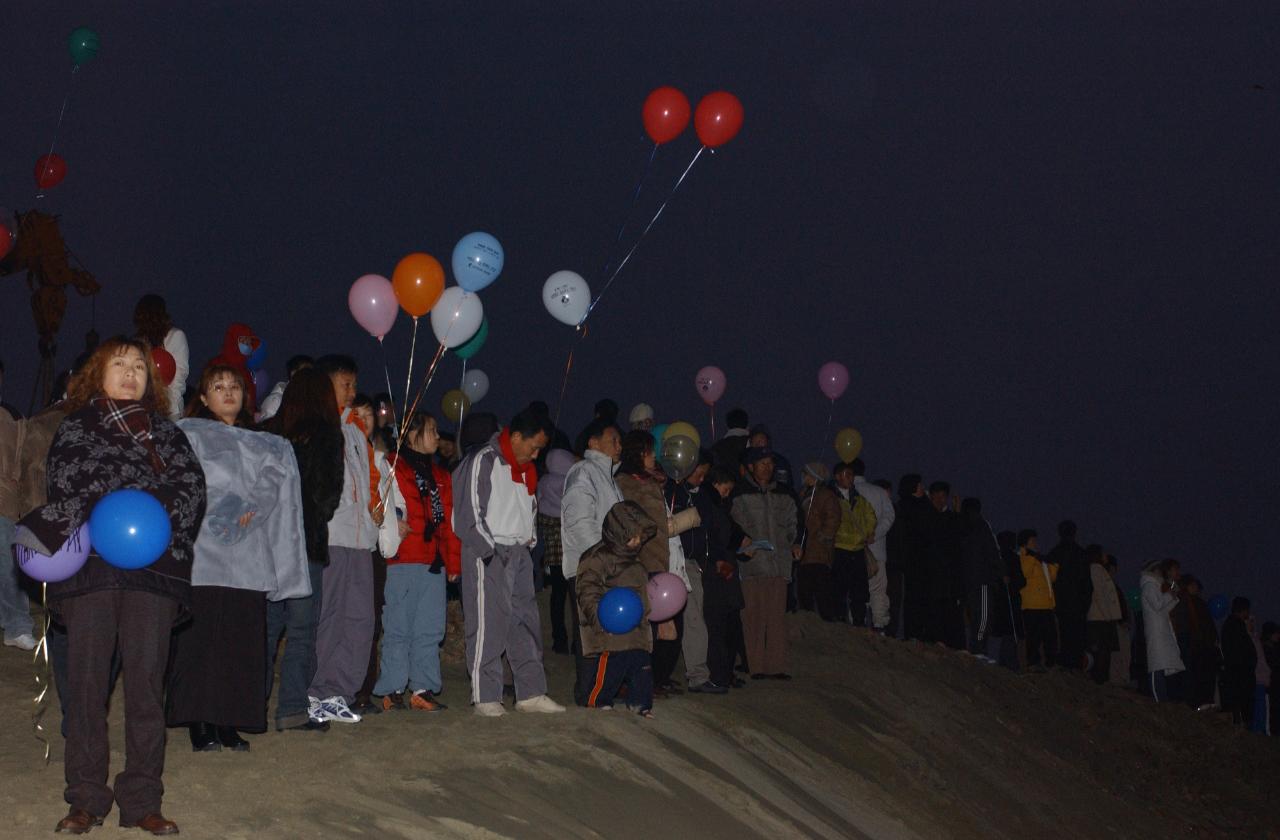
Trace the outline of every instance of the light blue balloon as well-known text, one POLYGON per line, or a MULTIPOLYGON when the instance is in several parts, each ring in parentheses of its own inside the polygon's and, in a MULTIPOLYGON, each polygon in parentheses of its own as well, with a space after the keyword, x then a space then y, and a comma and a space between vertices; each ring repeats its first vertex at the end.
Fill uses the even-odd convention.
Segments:
POLYGON ((654 438, 655 444, 655 459, 660 465, 662 461, 662 452, 663 436, 670 424, 664 423, 655 425, 651 430, 651 433, 654 438))
POLYGON ((505 258, 504 251, 498 240, 488 233, 477 231, 468 234, 458 241, 452 255, 452 267, 455 279, 458 285, 468 292, 477 292, 491 284, 497 279, 503 268, 505 258))

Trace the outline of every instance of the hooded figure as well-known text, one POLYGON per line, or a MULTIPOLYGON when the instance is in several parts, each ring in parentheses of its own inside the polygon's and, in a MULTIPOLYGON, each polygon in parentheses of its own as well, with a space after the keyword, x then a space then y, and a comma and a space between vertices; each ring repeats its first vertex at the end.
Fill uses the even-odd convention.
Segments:
POLYGON ((647 591, 648 576, 639 559, 642 546, 657 534, 657 526, 649 515, 636 502, 624 501, 613 505, 605 518, 602 528, 602 540, 584 553, 579 563, 577 575, 577 591, 581 625, 583 656, 596 656, 605 651, 652 650, 652 640, 647 621, 649 610, 647 591), (610 634, 600 626, 597 613, 599 602, 606 592, 615 587, 631 588, 640 597, 645 617, 636 628, 623 635, 610 634), (637 536, 640 542, 629 545, 637 536))
POLYGON ((257 407, 256 391, 253 374, 247 367, 248 357, 257 349, 261 342, 250 327, 242 323, 234 322, 227 327, 220 354, 209 361, 207 365, 224 365, 234 368, 243 376, 245 391, 245 407, 251 414, 255 412, 257 407))

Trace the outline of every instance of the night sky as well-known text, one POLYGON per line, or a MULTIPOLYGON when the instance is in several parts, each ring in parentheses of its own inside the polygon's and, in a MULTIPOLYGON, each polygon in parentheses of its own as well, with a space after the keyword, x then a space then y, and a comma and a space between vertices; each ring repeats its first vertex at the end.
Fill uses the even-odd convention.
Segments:
MULTIPOLYGON (((573 330, 554 321, 538 300, 543 280, 559 268, 579 271, 595 287, 651 145, 640 126, 640 103, 654 86, 675 84, 694 101, 716 88, 737 93, 747 110, 743 132, 714 156, 704 156, 590 319, 590 335, 577 351, 562 424, 576 433, 598 397, 653 403, 661 420, 708 421, 691 381, 699 366, 719 364, 730 382, 719 413, 739 404, 774 430, 777 447, 795 463, 833 456, 815 370, 830 358, 848 365, 853 384, 835 407, 835 424, 860 428, 872 478, 918 471, 982 498, 996 528, 1039 527, 1046 549, 1063 515, 1120 557, 1128 581, 1143 562, 1173 554, 1214 592, 1255 594, 1255 610, 1276 617, 1280 585, 1273 558, 1280 409, 1276 378, 1280 209, 1280 11, 1274 2, 1112 4, 819 3, 83 3, 11 1, 1 10, 0 207, 33 208, 32 165, 46 149, 71 74, 65 36, 81 24, 101 34, 102 53, 78 75, 58 144, 71 174, 37 206, 60 214, 68 244, 102 283, 96 326, 104 336, 127 329, 139 294, 163 293, 198 362, 214 355, 227 322, 245 320, 268 345, 273 379, 293 352, 351 351, 360 359, 365 390, 382 390, 378 347, 349 317, 345 292, 361 273, 390 274, 400 256, 421 249, 447 261, 458 237, 486 229, 506 246, 506 270, 482 295, 492 335, 472 364, 490 374, 492 391, 477 407, 506 415, 534 397, 555 404, 573 330)), ((37 356, 24 281, 0 277, 7 400, 26 408, 37 356)), ((638 222, 646 222, 697 148, 692 131, 660 151, 639 202, 638 222)), ((60 366, 71 362, 90 323, 90 302, 73 298, 61 336, 60 366)), ((410 321, 402 316, 386 341, 393 375, 403 387, 410 321)), ((433 410, 460 370, 450 357, 426 400, 433 410)))

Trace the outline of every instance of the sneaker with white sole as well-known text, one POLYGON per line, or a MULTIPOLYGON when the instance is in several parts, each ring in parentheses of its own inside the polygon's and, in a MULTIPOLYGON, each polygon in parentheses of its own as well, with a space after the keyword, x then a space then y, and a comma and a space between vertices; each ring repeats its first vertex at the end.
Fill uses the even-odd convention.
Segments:
POLYGON ((5 646, 16 647, 24 651, 30 651, 34 650, 37 644, 36 640, 31 633, 25 633, 14 637, 5 637, 3 642, 5 646))
POLYGON ((346 701, 342 696, 334 696, 318 701, 311 718, 320 721, 330 721, 355 724, 361 721, 361 716, 350 710, 346 701))
POLYGON ((474 704, 474 714, 485 717, 499 717, 506 714, 505 708, 501 702, 483 702, 474 704))
POLYGON ((550 713, 562 713, 566 711, 565 707, 557 703, 544 694, 522 700, 516 703, 516 710, 523 712, 550 713))

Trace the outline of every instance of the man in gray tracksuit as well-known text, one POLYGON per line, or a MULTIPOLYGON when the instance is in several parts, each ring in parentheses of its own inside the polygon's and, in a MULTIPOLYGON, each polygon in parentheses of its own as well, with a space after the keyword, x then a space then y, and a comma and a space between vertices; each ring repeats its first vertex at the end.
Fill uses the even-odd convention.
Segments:
POLYGON ((563 712, 565 708, 547 697, 543 664, 540 620, 534 587, 530 549, 535 543, 536 492, 537 476, 534 462, 552 434, 549 418, 524 410, 507 427, 466 458, 453 474, 453 527, 461 543, 462 579, 467 661, 475 713, 491 717, 504 715, 502 657, 505 652, 514 677, 518 710, 530 712, 563 712))

